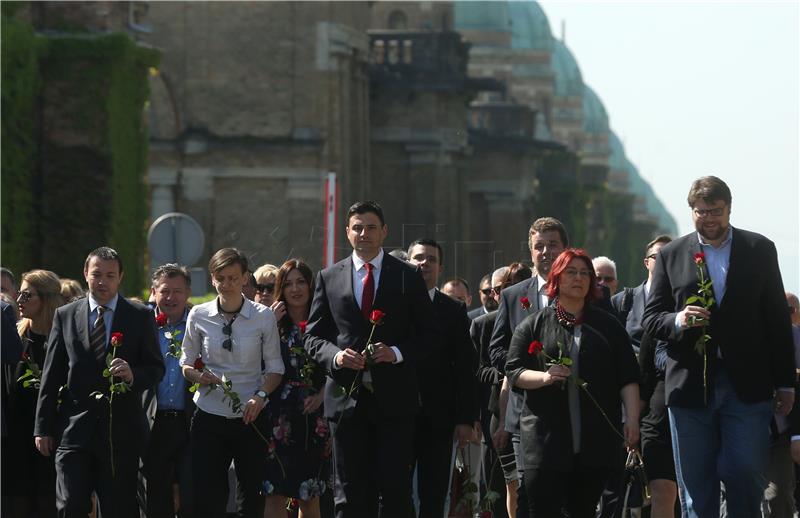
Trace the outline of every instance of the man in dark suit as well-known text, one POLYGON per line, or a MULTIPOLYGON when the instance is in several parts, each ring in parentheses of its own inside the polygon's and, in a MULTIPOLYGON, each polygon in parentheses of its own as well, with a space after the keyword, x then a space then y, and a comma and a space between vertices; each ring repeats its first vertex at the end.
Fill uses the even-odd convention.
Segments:
POLYGON ((11 443, 8 439, 10 429, 14 424, 7 421, 6 411, 9 407, 9 396, 11 384, 15 381, 13 375, 15 367, 19 361, 23 350, 20 338, 17 332, 13 307, 4 301, 0 301, 0 306, 2 310, 2 334, 0 344, 0 367, 2 371, 0 375, 1 402, 0 407, 0 427, 2 431, 2 446, 0 450, 0 459, 2 459, 2 471, 4 475, 2 479, 2 502, 0 506, 0 514, 5 515, 10 514, 10 492, 9 485, 12 478, 11 473, 14 468, 13 463, 14 456, 10 448, 11 443))
POLYGON ((634 288, 627 287, 618 293, 614 294, 610 302, 629 335, 635 352, 638 354, 640 344, 643 333, 642 320, 646 301, 651 289, 657 254, 663 246, 672 240, 668 235, 659 235, 647 244, 645 251, 644 265, 648 272, 648 277, 646 281, 634 288))
POLYGON ((684 516, 695 517, 717 516, 719 509, 720 480, 725 484, 729 516, 758 516, 764 488, 764 470, 768 455, 770 422, 774 405, 784 416, 791 409, 794 399, 794 354, 789 318, 774 244, 762 235, 730 227, 731 195, 726 184, 718 178, 710 176, 695 180, 687 197, 697 231, 667 244, 658 252, 650 297, 645 309, 643 326, 646 332, 668 342, 665 386, 679 488, 684 516), (708 310, 695 301, 701 271, 702 278, 711 280, 714 302, 708 310), (703 348, 696 345, 704 334, 710 337, 703 348))
MULTIPOLYGON (((493 364, 500 372, 505 373, 506 354, 515 328, 525 318, 548 305, 549 300, 545 294, 546 280, 553 262, 568 245, 567 231, 559 220, 549 217, 543 217, 534 221, 529 230, 528 243, 536 275, 502 291, 489 348, 489 355, 493 364), (527 302, 523 304, 523 297, 527 297, 527 302)), ((509 394, 505 420, 505 429, 510 433, 520 475, 518 498, 518 513, 529 508, 524 493, 521 453, 519 447, 519 420, 524 400, 524 393, 514 388, 509 394)))
POLYGON ((408 510, 414 421, 418 408, 417 366, 442 346, 430 299, 421 276, 416 268, 383 252, 381 246, 388 232, 380 206, 374 202, 359 202, 351 206, 347 215, 347 237, 354 250, 353 255, 318 273, 304 344, 309 354, 329 372, 324 399, 325 414, 331 421, 335 478, 335 511, 337 518, 377 516, 406 518, 408 510), (365 350, 372 327, 369 318, 373 310, 381 310, 385 315, 372 336, 370 352, 365 350))
POLYGON ((481 302, 481 306, 468 312, 468 317, 472 320, 481 315, 484 315, 497 309, 497 301, 492 296, 492 285, 491 283, 492 275, 487 273, 479 282, 479 297, 481 302))
POLYGON ((193 496, 191 490, 191 464, 189 442, 190 425, 195 406, 179 364, 180 347, 185 331, 188 312, 187 302, 191 294, 191 278, 187 269, 177 264, 166 264, 158 267, 152 275, 151 296, 154 300, 159 343, 166 370, 164 377, 155 389, 146 391, 144 402, 152 428, 149 435, 141 473, 145 481, 146 493, 146 515, 154 517, 171 516, 175 514, 173 483, 178 482, 181 518, 193 517, 193 496))
MULTIPOLYGON (((409 263, 419 267, 434 308, 437 322, 440 326, 444 345, 418 366, 421 408, 417 416, 414 440, 414 458, 417 469, 417 492, 419 499, 419 517, 443 517, 452 463, 453 440, 457 441, 459 448, 466 448, 470 443, 478 445, 478 461, 480 453, 480 426, 477 421, 477 388, 474 375, 477 366, 475 351, 469 336, 469 322, 464 305, 437 290, 438 278, 443 269, 441 245, 431 239, 419 239, 410 244, 408 251, 409 263)), ((479 475, 479 461, 471 464, 475 475, 479 475)))
POLYGON ((48 343, 37 407, 34 435, 37 448, 45 457, 55 453, 57 483, 56 494, 59 516, 84 518, 89 513, 91 492, 96 491, 101 515, 117 517, 139 517, 136 495, 138 463, 147 423, 141 404, 141 392, 155 385, 164 374, 164 366, 158 345, 153 314, 147 307, 128 302, 117 293, 123 272, 121 259, 116 251, 105 246, 91 252, 85 262, 84 275, 89 288, 89 296, 57 309, 48 343), (130 391, 113 394, 113 414, 109 411, 109 379, 102 376, 106 367, 116 382, 126 382, 130 391), (115 357, 107 367, 106 359, 111 347, 115 347, 115 357), (95 392, 107 396, 97 399, 95 392), (113 415, 113 429, 108 432, 113 415))

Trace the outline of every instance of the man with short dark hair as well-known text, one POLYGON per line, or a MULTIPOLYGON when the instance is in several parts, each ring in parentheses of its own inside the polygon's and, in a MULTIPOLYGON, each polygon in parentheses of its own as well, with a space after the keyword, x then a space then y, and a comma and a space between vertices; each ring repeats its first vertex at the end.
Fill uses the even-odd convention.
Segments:
POLYGON ((9 269, 4 267, 0 267, 0 292, 7 294, 11 299, 15 301, 18 295, 17 292, 17 288, 14 275, 9 269))
POLYGON ((716 176, 698 178, 692 185, 687 198, 696 231, 664 246, 657 255, 650 296, 644 312, 643 329, 654 337, 668 342, 665 384, 678 482, 684 517, 718 516, 720 500, 720 480, 725 484, 729 516, 758 517, 764 489, 764 472, 768 454, 770 422, 774 407, 783 415, 790 411, 794 400, 795 368, 791 329, 775 245, 762 235, 730 227, 731 195, 728 186, 716 176), (713 302, 708 309, 696 297, 708 279, 713 302))
POLYGON ((188 312, 187 302, 191 294, 191 278, 187 269, 181 265, 170 263, 159 266, 152 275, 151 296, 155 302, 155 311, 160 349, 166 368, 165 376, 154 391, 148 391, 144 404, 145 408, 156 406, 152 415, 152 427, 146 452, 143 458, 143 475, 146 480, 146 516, 173 516, 175 512, 173 493, 173 481, 177 480, 180 497, 180 516, 191 517, 193 505, 190 487, 191 477, 189 431, 194 405, 179 363, 181 344, 185 331, 188 312))
POLYGON ((490 273, 482 277, 479 283, 479 295, 481 306, 468 312, 468 317, 472 320, 481 315, 484 315, 497 309, 497 302, 492 296, 492 287, 491 282, 492 274, 490 273))
POLYGON ((146 429, 146 418, 141 406, 142 392, 155 386, 164 374, 164 366, 158 345, 153 314, 148 308, 128 301, 117 293, 123 273, 122 260, 114 249, 102 247, 91 252, 85 262, 84 273, 90 296, 57 308, 48 343, 37 407, 34 435, 37 448, 45 457, 55 453, 57 507, 60 516, 85 518, 90 511, 90 497, 93 491, 97 494, 100 513, 105 516, 139 517, 136 495, 138 465, 146 429), (111 381, 126 383, 127 391, 113 394, 113 407, 110 401, 109 378, 104 377, 104 369, 111 373, 111 381))
MULTIPOLYGON (((433 239, 419 239, 411 243, 408 249, 409 262, 420 268, 444 342, 426 361, 418 365, 421 409, 416 418, 414 445, 414 459, 417 469, 417 493, 419 497, 419 518, 443 516, 452 463, 453 441, 462 449, 480 441, 477 404, 477 388, 474 376, 476 365, 475 351, 469 336, 469 321, 463 304, 445 295, 436 288, 442 270, 442 247, 433 239)), ((476 475, 480 473, 480 448, 475 463, 471 464, 476 475)))
POLYGON ((419 402, 417 366, 442 346, 432 304, 418 268, 384 253, 381 247, 388 233, 381 208, 376 202, 357 202, 349 208, 346 218, 346 234, 354 253, 318 274, 304 342, 305 349, 329 374, 325 389, 325 416, 330 419, 336 484, 334 488, 335 514, 337 518, 360 518, 371 516, 407 518, 409 499, 414 422, 419 402), (377 309, 384 314, 377 324, 370 322, 377 309), (372 346, 367 350, 367 340, 371 337, 372 346))
POLYGON ((442 287, 442 292, 454 299, 463 303, 467 308, 471 305, 472 299, 467 281, 460 277, 456 277, 445 282, 442 287))

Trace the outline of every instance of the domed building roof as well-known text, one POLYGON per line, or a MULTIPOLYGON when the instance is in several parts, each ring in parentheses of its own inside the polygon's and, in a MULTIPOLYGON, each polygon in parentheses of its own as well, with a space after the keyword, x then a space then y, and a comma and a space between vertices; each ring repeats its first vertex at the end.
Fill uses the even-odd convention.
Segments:
POLYGON ((583 128, 587 134, 601 134, 609 132, 609 119, 605 108, 602 102, 595 92, 587 85, 584 84, 583 95, 583 111, 584 115, 583 128))
POLYGON ((609 167, 613 170, 628 170, 629 161, 626 156, 623 144, 618 137, 615 132, 611 131, 609 135, 609 145, 611 150, 611 154, 609 160, 609 167))
POLYGON ((454 2, 454 31, 464 30, 511 33, 511 49, 538 50, 551 52, 553 48, 553 40, 547 16, 539 5, 533 1, 467 1, 463 0, 454 2))
POLYGON ((551 32, 548 18, 538 3, 531 1, 510 1, 507 8, 510 20, 512 33, 511 49, 538 50, 552 52, 554 39, 551 32))
POLYGON ((658 219, 660 227, 673 236, 678 236, 678 231, 676 221, 656 195, 651 185, 642 178, 637 167, 628 160, 629 179, 632 191, 644 197, 647 211, 658 219))
POLYGON ((557 97, 579 97, 583 96, 584 85, 580 69, 572 53, 566 45, 560 40, 554 39, 554 48, 551 63, 554 73, 555 88, 554 92, 557 97))
POLYGON ((453 6, 454 12, 454 28, 456 31, 461 30, 478 30, 490 32, 511 32, 511 21, 509 17, 507 2, 497 1, 456 1, 453 6))

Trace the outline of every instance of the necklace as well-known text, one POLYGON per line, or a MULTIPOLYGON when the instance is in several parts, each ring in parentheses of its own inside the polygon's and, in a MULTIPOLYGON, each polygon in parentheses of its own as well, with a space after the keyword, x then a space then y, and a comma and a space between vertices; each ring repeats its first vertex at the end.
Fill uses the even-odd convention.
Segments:
POLYGON ((217 303, 218 311, 221 313, 228 315, 234 315, 238 314, 241 310, 244 304, 244 296, 240 305, 236 310, 232 311, 227 311, 222 308, 220 302, 219 298, 217 298, 217 303))
POLYGON ((564 327, 568 329, 573 329, 576 325, 580 325, 582 322, 582 317, 577 317, 568 311, 563 307, 558 299, 556 299, 555 308, 556 316, 559 323, 564 327))

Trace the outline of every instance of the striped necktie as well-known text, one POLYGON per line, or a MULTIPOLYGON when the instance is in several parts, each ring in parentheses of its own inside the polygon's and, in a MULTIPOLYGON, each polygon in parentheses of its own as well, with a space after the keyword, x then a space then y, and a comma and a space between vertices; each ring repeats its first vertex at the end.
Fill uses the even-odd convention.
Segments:
POLYGON ((106 352, 106 328, 104 318, 104 313, 109 309, 103 306, 98 306, 97 309, 98 315, 90 335, 90 344, 91 348, 94 352, 97 359, 102 361, 103 358, 106 352))

